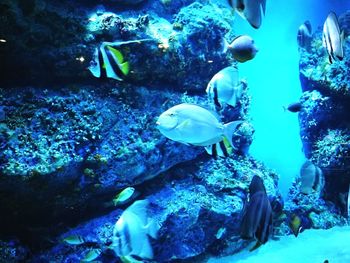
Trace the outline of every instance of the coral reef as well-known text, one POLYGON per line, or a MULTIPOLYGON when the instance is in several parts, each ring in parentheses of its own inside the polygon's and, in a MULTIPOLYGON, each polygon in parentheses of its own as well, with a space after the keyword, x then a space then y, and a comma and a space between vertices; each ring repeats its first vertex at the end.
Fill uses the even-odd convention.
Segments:
MULTIPOLYGON (((146 198, 151 201, 150 211, 151 217, 156 219, 161 225, 158 238, 152 241, 156 262, 169 262, 181 259, 189 259, 208 252, 215 254, 220 254, 222 249, 229 246, 233 240, 239 240, 239 224, 241 211, 248 192, 247 182, 257 173, 264 179, 268 194, 271 198, 280 196, 276 189, 278 176, 261 164, 249 158, 241 157, 234 159, 225 159, 215 160, 202 156, 193 161, 177 165, 160 176, 137 188, 142 192, 141 198, 146 198), (225 230, 222 235, 217 235, 221 228, 225 230)), ((90 247, 100 247, 104 251, 100 259, 106 262, 117 259, 110 247, 113 225, 121 213, 120 209, 111 213, 84 223, 62 235, 60 239, 71 235, 81 235, 89 242, 78 246, 59 244, 48 252, 38 255, 38 259, 47 260, 59 250, 55 263, 73 258, 79 261, 90 247)), ((239 241, 235 245, 236 252, 246 246, 247 242, 239 241)))
MULTIPOLYGON (((314 33, 312 44, 312 50, 309 52, 301 49, 300 65, 300 78, 303 90, 303 94, 300 100, 303 106, 299 115, 299 119, 304 152, 307 158, 322 169, 325 180, 325 185, 321 195, 321 199, 313 199, 317 200, 316 204, 309 200, 312 207, 303 207, 303 213, 307 212, 309 218, 311 218, 313 227, 330 227, 336 224, 342 224, 339 214, 346 215, 346 198, 350 181, 350 177, 349 168, 350 164, 349 151, 350 144, 349 137, 349 126, 350 120, 349 116, 350 94, 349 78, 350 60, 349 46, 350 42, 347 39, 344 44, 344 49, 345 55, 343 61, 337 61, 331 64, 328 61, 326 52, 322 45, 322 39, 321 32, 314 33), (324 207, 324 212, 317 211, 320 207, 324 207), (330 222, 324 222, 325 218, 330 222), (333 210, 335 213, 328 212, 333 210), (322 213, 327 215, 321 216, 322 213)), ((340 16, 340 25, 346 31, 348 12, 340 16)), ((295 202, 300 203, 303 199, 307 200, 308 198, 301 196, 295 198, 295 202)))

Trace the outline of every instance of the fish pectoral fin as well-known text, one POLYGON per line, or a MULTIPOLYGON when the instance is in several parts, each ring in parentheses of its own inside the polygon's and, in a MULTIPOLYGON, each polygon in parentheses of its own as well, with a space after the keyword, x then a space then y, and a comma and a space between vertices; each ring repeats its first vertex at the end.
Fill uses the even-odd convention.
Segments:
POLYGON ((261 246, 263 244, 259 241, 257 241, 255 245, 250 249, 248 250, 251 252, 255 250, 261 246))
POLYGON ((180 124, 177 126, 177 129, 182 129, 187 127, 191 125, 192 122, 191 119, 187 119, 185 120, 180 124))

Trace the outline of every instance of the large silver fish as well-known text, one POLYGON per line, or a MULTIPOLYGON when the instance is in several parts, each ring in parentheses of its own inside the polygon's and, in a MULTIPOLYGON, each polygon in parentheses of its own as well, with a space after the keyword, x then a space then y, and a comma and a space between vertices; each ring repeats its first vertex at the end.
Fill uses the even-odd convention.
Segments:
POLYGON ((327 50, 329 58, 329 62, 332 63, 336 60, 342 60, 344 56, 343 44, 344 42, 344 33, 341 33, 340 30, 337 15, 333 12, 331 12, 328 16, 324 24, 323 29, 323 44, 324 46, 327 50))
POLYGON ((245 19, 248 21, 251 26, 257 29, 261 26, 262 20, 265 15, 266 9, 266 0, 229 0, 229 4, 245 19))
POLYGON ((150 220, 147 214, 148 200, 140 200, 136 201, 124 211, 118 221, 116 222, 113 233, 113 243, 111 247, 115 250, 116 255, 120 257, 137 256, 144 259, 153 259, 153 251, 148 236, 155 238, 157 237, 157 232, 159 228, 158 224, 156 224, 154 220, 150 220))
POLYGON ((189 145, 204 146, 209 155, 213 155, 214 157, 218 155, 224 157, 228 156, 232 151, 233 146, 232 137, 237 128, 243 121, 236 121, 225 124, 222 124, 214 114, 207 110, 199 106, 191 104, 184 103, 175 106, 169 109, 160 115, 157 122, 157 127, 163 135, 172 140, 189 145))
POLYGON ((209 100, 214 106, 217 111, 221 109, 224 102, 234 107, 239 99, 241 98, 243 89, 247 86, 246 81, 239 81, 239 75, 237 67, 233 66, 229 66, 221 70, 215 74, 208 84, 206 90, 207 95, 208 93, 209 100))

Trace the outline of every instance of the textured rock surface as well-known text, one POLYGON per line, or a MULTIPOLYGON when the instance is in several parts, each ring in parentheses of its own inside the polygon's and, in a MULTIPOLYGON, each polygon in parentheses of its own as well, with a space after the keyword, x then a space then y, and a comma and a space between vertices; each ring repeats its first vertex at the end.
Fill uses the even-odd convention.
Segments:
MULTIPOLYGON (((317 32, 314 36, 311 53, 302 50, 300 61, 300 77, 304 93, 301 100, 303 107, 299 115, 301 130, 301 137, 303 144, 303 149, 306 157, 322 169, 326 182, 322 196, 326 200, 331 200, 334 204, 326 204, 330 211, 335 210, 345 215, 346 211, 346 198, 350 181, 350 147, 349 128, 350 118, 348 113, 350 109, 350 52, 350 43, 348 38, 344 44, 345 56, 342 61, 337 61, 332 64, 328 63, 328 55, 322 45, 321 33, 317 32)), ((340 219, 334 219, 330 214, 325 217, 331 218, 329 222, 324 224, 325 227, 334 226, 340 219)), ((346 15, 344 14, 340 20, 340 23, 343 29, 347 24, 346 15)), ((313 208, 324 207, 321 203, 313 208)))
MULTIPOLYGON (((247 184, 257 172, 263 178, 267 189, 268 195, 272 197, 278 197, 278 192, 276 191, 277 175, 263 167, 260 163, 248 158, 237 157, 237 160, 229 159, 213 160, 203 156, 193 161, 179 165, 139 188, 136 189, 142 192, 140 198, 147 198, 151 203, 149 210, 150 216, 158 221, 161 226, 158 239, 152 241, 156 262, 167 262, 195 257, 209 251, 217 255, 235 239, 235 252, 243 248, 248 242, 239 241, 239 230, 240 214, 247 196, 247 184), (221 237, 216 235, 221 227, 226 230, 221 237)), ((62 235, 63 237, 75 234, 82 235, 91 243, 78 246, 60 244, 48 252, 37 256, 43 260, 49 259, 57 251, 62 251, 56 259, 58 263, 70 258, 81 259, 89 248, 93 246, 102 248, 104 252, 100 258, 106 263, 116 259, 113 251, 106 247, 110 244, 114 224, 122 211, 119 209, 112 213, 82 224, 76 228, 62 235)))
POLYGON ((181 9, 187 2, 183 2, 178 8, 168 7, 173 11, 178 9, 179 13, 174 15, 174 19, 168 19, 170 14, 160 1, 153 5, 139 6, 136 10, 126 8, 120 10, 117 3, 104 6, 94 6, 89 4, 85 7, 80 3, 66 1, 62 3, 37 0, 23 1, 5 1, 1 3, 0 24, 0 30, 7 42, 0 44, 0 68, 3 73, 0 83, 29 84, 66 83, 86 81, 93 81, 94 78, 87 69, 92 58, 95 49, 104 41, 108 42, 147 39, 151 41, 124 45, 119 48, 126 60, 130 62, 131 71, 124 82, 117 85, 122 85, 126 82, 142 85, 161 85, 165 82, 177 86, 179 90, 204 89, 211 76, 229 64, 229 56, 222 53, 222 40, 225 35, 231 39, 233 33, 231 29, 232 17, 229 9, 225 7, 218 9, 216 5, 195 3, 181 9), (213 9, 222 10, 222 17, 217 16, 213 9))

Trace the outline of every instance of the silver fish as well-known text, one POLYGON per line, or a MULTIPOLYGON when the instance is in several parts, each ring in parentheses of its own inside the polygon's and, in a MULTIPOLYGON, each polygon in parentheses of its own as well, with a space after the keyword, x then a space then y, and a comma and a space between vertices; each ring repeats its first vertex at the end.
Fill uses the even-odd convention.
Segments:
POLYGON ((234 107, 239 99, 241 98, 243 90, 247 85, 245 81, 239 81, 239 76, 237 67, 230 66, 221 70, 216 74, 213 77, 210 81, 207 86, 206 92, 208 95, 209 100, 214 106, 215 110, 219 111, 222 107, 224 102, 234 107))
POLYGON ((259 50, 256 46, 254 41, 250 36, 246 35, 240 35, 233 39, 233 41, 229 45, 225 39, 224 40, 224 44, 223 52, 230 50, 235 60, 242 63, 252 59, 256 56, 256 54, 259 50))
POLYGON ((305 194, 309 194, 313 192, 314 191, 321 191, 324 185, 324 180, 322 170, 317 166, 308 160, 302 165, 302 166, 300 170, 300 183, 301 181, 300 191, 305 194))
POLYGON ((229 0, 229 3, 233 9, 234 8, 244 19, 246 19, 253 28, 257 29, 261 26, 263 17, 265 16, 266 8, 266 0, 229 0))
POLYGON ((153 259, 153 251, 149 240, 149 236, 156 238, 159 227, 157 223, 149 218, 147 214, 148 201, 144 200, 140 200, 136 201, 123 212, 121 216, 116 223, 113 232, 113 243, 111 247, 113 248, 117 256, 122 257, 126 257, 134 255, 139 257, 143 259, 153 259))
POLYGON ((243 121, 236 121, 225 124, 222 124, 214 114, 207 110, 199 106, 191 104, 184 103, 175 106, 162 113, 159 117, 157 123, 157 127, 162 134, 168 138, 175 141, 189 145, 200 146, 204 146, 209 155, 213 155, 214 157, 218 155, 224 157, 228 156, 232 151, 233 146, 232 137, 237 128, 243 121))
POLYGON ((333 61, 339 60, 342 60, 344 56, 343 44, 344 42, 344 31, 342 34, 340 31, 337 15, 333 12, 331 12, 328 16, 324 24, 323 29, 323 44, 324 46, 327 50, 329 58, 329 61, 332 65, 333 61))

